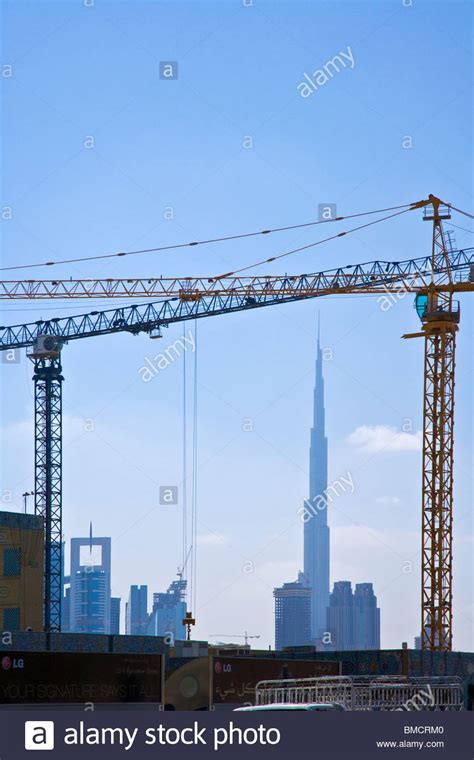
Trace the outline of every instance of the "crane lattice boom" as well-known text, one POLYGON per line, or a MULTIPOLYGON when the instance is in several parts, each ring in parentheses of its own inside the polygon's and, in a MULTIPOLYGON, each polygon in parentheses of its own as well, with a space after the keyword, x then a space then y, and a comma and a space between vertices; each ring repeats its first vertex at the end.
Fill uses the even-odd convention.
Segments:
POLYGON ((142 278, 72 279, 0 281, 0 300, 16 300, 118 298, 157 298, 177 296, 184 300, 198 300, 207 296, 239 294, 246 295, 263 294, 284 297, 288 295, 309 296, 338 292, 342 293, 355 288, 364 292, 375 293, 377 287, 389 287, 404 280, 406 290, 412 291, 428 285, 434 276, 439 286, 449 284, 452 276, 474 263, 474 248, 450 252, 448 264, 442 254, 438 254, 433 264, 432 255, 397 262, 375 261, 333 269, 311 274, 274 276, 240 277, 234 276, 166 278, 142 278))
MULTIPOLYGON (((191 289, 194 296, 181 295, 151 303, 118 308, 68 317, 37 321, 33 323, 11 326, 0 326, 0 350, 32 346, 40 336, 50 335, 64 341, 121 332, 153 334, 162 326, 182 321, 328 295, 338 295, 344 293, 377 294, 381 295, 426 292, 430 286, 433 271, 431 256, 399 262, 375 261, 350 267, 291 277, 253 278, 244 290, 195 290, 195 280, 191 289), (346 277, 346 285, 340 285, 343 273, 346 277)), ((435 261, 434 278, 440 291, 473 290, 474 252, 473 248, 449 253, 447 259, 441 256, 435 261)), ((171 281, 182 284, 181 280, 171 281)))

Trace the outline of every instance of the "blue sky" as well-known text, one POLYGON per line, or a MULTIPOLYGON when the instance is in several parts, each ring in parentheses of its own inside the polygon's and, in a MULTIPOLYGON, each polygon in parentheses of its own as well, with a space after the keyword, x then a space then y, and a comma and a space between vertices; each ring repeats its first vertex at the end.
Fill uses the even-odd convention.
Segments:
MULTIPOLYGON (((340 215, 416 201, 432 192, 462 208, 472 210, 471 7, 458 2, 252 2, 63 2, 3 2, 3 61, 12 71, 4 80, 2 208, 11 208, 11 219, 2 220, 2 266, 130 250, 313 220, 319 203, 336 203, 340 215), (355 60, 309 97, 302 98, 297 87, 303 78, 349 47, 355 60), (178 80, 166 82, 159 77, 160 61, 178 61, 178 80)), ((419 329, 411 295, 383 313, 376 298, 342 296, 199 321, 198 379, 199 383, 197 637, 248 630, 261 636, 260 645, 273 643, 273 586, 294 578, 302 563, 302 525, 296 514, 308 490, 308 462, 317 313, 320 309, 325 366, 330 481, 351 471, 356 489, 331 505, 332 555, 331 580, 373 581, 382 611, 382 646, 396 647, 419 631, 420 468, 417 434, 422 424, 422 342, 400 340, 401 334, 419 329)), ((165 330, 162 342, 121 334, 75 342, 64 348, 64 527, 66 539, 85 534, 92 519, 95 535, 112 535, 113 592, 126 600, 129 583, 148 583, 150 590, 163 590, 174 577, 181 558, 181 508, 158 505, 159 485, 178 485, 182 502, 182 359, 145 384, 139 367, 182 335, 180 325, 165 330)), ((472 298, 463 296, 456 394, 455 602, 454 647, 472 650, 473 606, 472 559, 472 298)), ((195 249, 31 270, 31 277, 91 277, 217 274, 318 239, 318 228, 195 249)), ((400 260, 430 252, 430 228, 416 211, 400 218, 269 265, 265 272, 306 272, 373 259, 400 260)), ((32 365, 22 355, 20 363, 2 370, 2 489, 13 496, 4 508, 21 507, 21 492, 33 487, 32 365)), ((19 303, 1 304, 3 325, 91 310, 93 303, 19 303)), ((458 247, 472 245, 472 233, 455 228, 458 247)), ((471 230, 467 218, 457 216, 453 223, 471 230)))

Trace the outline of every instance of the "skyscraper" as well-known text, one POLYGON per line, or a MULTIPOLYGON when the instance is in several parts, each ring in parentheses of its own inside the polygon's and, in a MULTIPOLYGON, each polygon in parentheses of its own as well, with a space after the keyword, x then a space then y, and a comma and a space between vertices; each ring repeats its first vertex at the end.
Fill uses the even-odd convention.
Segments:
POLYGON ((110 633, 116 635, 120 634, 120 618, 121 598, 117 597, 111 597, 110 628, 110 633))
POLYGON ((372 583, 361 583, 355 585, 354 600, 354 648, 363 650, 370 649, 380 649, 380 610, 377 606, 377 599, 374 592, 372 583))
POLYGON ((182 622, 186 614, 186 609, 185 594, 187 585, 187 581, 181 578, 172 582, 165 593, 153 593, 153 607, 148 619, 147 633, 150 635, 168 637, 172 640, 186 640, 186 630, 185 626, 182 622))
POLYGON ((85 633, 103 633, 108 634, 110 630, 111 590, 111 538, 92 538, 92 531, 90 536, 86 538, 71 538, 70 606, 70 632, 85 633))
POLYGON ((146 585, 137 586, 133 584, 130 588, 129 600, 126 604, 126 620, 125 622, 126 634, 133 635, 142 635, 146 634, 148 621, 148 589, 146 585))
POLYGON ((311 640, 311 589, 304 584, 301 572, 296 582, 285 583, 280 587, 274 589, 275 607, 275 648, 279 650, 285 647, 307 645, 311 640))
POLYGON ((63 540, 62 545, 62 587, 61 610, 61 632, 70 632, 70 577, 66 575, 65 568, 66 546, 66 541, 63 540))
POLYGON ((325 432, 324 385, 319 328, 318 324, 318 332, 314 396, 314 415, 311 433, 309 470, 310 475, 309 497, 305 504, 304 545, 304 570, 305 582, 311 589, 311 639, 313 643, 322 637, 327 628, 327 608, 329 604, 329 533, 326 496, 328 483, 328 447, 325 432))
POLYGON ((70 632, 70 587, 69 583, 63 586, 64 591, 61 602, 61 632, 70 632))
POLYGON ((380 610, 377 606, 377 599, 374 593, 372 583, 364 583, 356 584, 353 595, 351 581, 339 581, 334 583, 334 589, 330 596, 330 602, 327 619, 327 629, 331 635, 331 648, 338 650, 357 650, 380 649, 380 610))
POLYGON ((354 650, 354 600, 352 590, 352 585, 350 581, 339 581, 334 583, 333 591, 330 595, 330 602, 327 613, 327 629, 331 635, 331 648, 338 650, 354 650))

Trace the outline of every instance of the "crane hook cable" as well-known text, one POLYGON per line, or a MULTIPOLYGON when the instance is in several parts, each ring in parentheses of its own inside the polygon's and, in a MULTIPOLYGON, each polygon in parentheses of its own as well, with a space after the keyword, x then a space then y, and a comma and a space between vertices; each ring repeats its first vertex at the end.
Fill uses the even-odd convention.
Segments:
POLYGON ((0 267, 0 271, 6 271, 36 268, 40 267, 100 260, 121 257, 157 252, 161 252, 194 246, 210 244, 286 231, 309 227, 330 222, 335 222, 363 216, 401 209, 409 210, 414 204, 404 204, 402 205, 381 209, 316 221, 270 229, 266 229, 252 232, 213 238, 203 240, 144 249, 85 257, 80 257, 39 263, 0 267))

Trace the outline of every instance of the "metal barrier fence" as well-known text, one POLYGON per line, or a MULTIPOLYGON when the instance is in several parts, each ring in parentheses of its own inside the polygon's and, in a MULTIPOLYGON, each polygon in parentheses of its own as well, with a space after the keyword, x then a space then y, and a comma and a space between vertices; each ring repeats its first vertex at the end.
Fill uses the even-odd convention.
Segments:
POLYGON ((411 678, 400 676, 377 677, 333 677, 260 681, 256 687, 256 705, 265 705, 279 703, 339 703, 349 710, 361 711, 422 710, 464 710, 464 690, 462 680, 456 677, 411 678))

